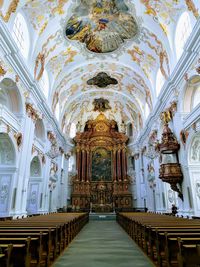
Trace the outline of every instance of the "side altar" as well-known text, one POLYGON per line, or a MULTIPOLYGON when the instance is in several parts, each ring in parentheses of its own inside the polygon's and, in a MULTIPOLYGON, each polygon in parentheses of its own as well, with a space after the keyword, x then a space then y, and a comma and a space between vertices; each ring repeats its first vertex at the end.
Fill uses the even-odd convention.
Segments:
POLYGON ((117 124, 114 120, 109 120, 101 113, 96 119, 87 121, 85 127, 84 132, 78 132, 74 139, 76 146, 76 163, 77 175, 73 177, 72 192, 72 205, 83 210, 92 210, 96 212, 110 212, 116 209, 127 209, 132 207, 132 195, 130 189, 130 179, 127 173, 127 156, 126 154, 128 137, 123 133, 119 132, 117 124))

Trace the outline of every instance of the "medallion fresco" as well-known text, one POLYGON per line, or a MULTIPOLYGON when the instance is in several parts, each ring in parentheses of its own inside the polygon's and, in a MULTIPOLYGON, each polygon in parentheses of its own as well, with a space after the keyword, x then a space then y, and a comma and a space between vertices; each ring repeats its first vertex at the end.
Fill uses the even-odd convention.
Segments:
POLYGON ((92 153, 92 181, 112 181, 111 168, 111 151, 109 151, 103 148, 99 147, 92 153))
POLYGON ((98 53, 104 53, 111 52, 115 50, 127 39, 131 39, 136 35, 138 31, 138 27, 136 21, 133 16, 128 13, 128 8, 123 0, 90 0, 92 1, 85 0, 81 0, 80 5, 76 7, 72 15, 68 21, 66 26, 65 33, 67 38, 71 40, 75 40, 85 44, 88 50, 98 53))

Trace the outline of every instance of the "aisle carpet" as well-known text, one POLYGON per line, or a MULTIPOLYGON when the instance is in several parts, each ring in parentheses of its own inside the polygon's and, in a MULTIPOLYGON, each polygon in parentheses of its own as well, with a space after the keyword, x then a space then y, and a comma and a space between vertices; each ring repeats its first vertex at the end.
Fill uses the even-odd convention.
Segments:
POLYGON ((90 221, 72 242, 69 246, 57 260, 52 267, 60 267, 64 266, 69 267, 141 267, 152 267, 154 266, 151 262, 145 255, 124 231, 115 221, 90 221))

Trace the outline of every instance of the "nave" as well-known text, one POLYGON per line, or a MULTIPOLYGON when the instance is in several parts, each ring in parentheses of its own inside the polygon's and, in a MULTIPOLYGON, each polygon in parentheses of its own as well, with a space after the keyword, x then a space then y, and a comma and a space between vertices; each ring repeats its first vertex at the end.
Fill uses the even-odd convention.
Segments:
POLYGON ((121 267, 130 267, 134 266, 143 267, 153 267, 154 265, 131 239, 115 221, 111 220, 106 221, 102 220, 98 221, 90 221, 84 228, 77 236, 70 245, 58 259, 53 266, 54 267, 121 267))
POLYGON ((92 266, 115 267, 143 266, 174 267, 200 267, 200 220, 147 212, 126 212, 113 214, 65 213, 54 213, 46 215, 41 215, 20 219, 0 221, 0 267, 59 267, 63 266, 70 267, 88 267, 92 266))

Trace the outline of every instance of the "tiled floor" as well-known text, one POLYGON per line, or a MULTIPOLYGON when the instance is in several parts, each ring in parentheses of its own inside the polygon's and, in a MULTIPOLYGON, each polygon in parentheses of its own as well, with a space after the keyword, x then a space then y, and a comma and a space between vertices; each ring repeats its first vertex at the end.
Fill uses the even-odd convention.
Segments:
POLYGON ((63 266, 70 267, 138 267, 152 267, 154 266, 151 262, 143 253, 118 224, 114 221, 90 221, 72 242, 70 245, 58 259, 54 264, 53 267, 59 267, 63 266))

